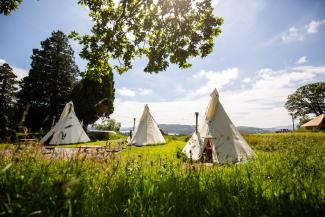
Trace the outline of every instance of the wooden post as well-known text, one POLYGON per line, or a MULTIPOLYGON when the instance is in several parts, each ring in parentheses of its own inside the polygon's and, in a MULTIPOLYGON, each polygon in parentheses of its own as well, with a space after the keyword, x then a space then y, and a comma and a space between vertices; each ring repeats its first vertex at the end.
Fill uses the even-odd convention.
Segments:
POLYGON ((133 132, 135 130, 135 126, 136 118, 134 118, 134 119, 133 132))
POLYGON ((196 112, 195 111, 196 121, 195 129, 196 131, 194 132, 198 133, 198 114, 200 113, 196 112))

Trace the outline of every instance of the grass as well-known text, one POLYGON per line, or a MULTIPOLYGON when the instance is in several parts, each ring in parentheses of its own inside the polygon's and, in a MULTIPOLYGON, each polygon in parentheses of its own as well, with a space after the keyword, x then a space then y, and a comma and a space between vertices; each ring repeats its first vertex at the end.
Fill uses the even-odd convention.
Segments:
MULTIPOLYGON (((99 141, 92 141, 84 143, 71 144, 67 145, 60 145, 54 147, 58 148, 78 148, 82 146, 104 146, 108 145, 107 141, 103 141, 97 140, 99 141)), ((110 142, 113 147, 117 145, 117 143, 113 140, 123 140, 127 139, 127 137, 126 135, 118 134, 110 134, 110 142)))
POLYGON ((176 160, 176 152, 184 147, 187 136, 181 136, 177 137, 173 136, 166 136, 166 139, 167 143, 162 145, 157 145, 141 147, 133 146, 128 146, 125 148, 127 149, 122 152, 120 157, 126 159, 126 160, 133 159, 133 160, 137 158, 138 157, 142 158, 143 161, 153 161, 158 160, 162 158, 172 160, 176 160))
POLYGON ((255 160, 233 165, 216 165, 208 167, 201 164, 188 163, 176 158, 177 151, 183 147, 187 137, 167 137, 167 145, 144 147, 129 147, 114 158, 108 159, 99 158, 91 159, 70 158, 70 160, 52 159, 43 156, 39 148, 28 148, 16 151, 10 155, 0 154, 0 215, 7 216, 322 216, 325 212, 325 170, 325 133, 292 133, 288 134, 245 135, 246 139, 250 144, 258 156, 255 160))
POLYGON ((77 148, 83 146, 106 146, 107 142, 108 141, 90 141, 92 142, 80 143, 74 144, 64 145, 60 145, 54 147, 58 148, 77 148))

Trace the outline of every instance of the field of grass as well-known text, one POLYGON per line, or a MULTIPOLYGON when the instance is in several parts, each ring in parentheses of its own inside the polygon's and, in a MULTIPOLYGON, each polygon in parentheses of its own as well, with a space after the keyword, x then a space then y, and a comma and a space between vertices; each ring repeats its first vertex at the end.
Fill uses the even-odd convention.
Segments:
POLYGON ((128 147, 113 158, 81 159, 76 157, 69 160, 53 159, 42 156, 40 148, 24 148, 9 155, 0 150, 0 215, 7 216, 242 216, 323 216, 325 212, 325 133, 290 133, 282 134, 244 135, 246 139, 256 153, 257 158, 244 163, 229 165, 218 165, 208 166, 198 163, 193 163, 176 158, 176 153, 180 151, 186 142, 186 137, 167 137, 167 144, 160 146, 138 147, 128 147))

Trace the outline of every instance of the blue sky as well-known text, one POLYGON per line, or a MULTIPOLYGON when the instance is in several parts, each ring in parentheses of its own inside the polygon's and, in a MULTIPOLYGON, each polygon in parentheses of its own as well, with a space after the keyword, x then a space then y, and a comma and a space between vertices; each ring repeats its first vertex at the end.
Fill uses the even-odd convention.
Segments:
MULTIPOLYGON (((291 120, 283 106, 288 94, 292 93, 300 86, 304 84, 319 81, 325 81, 325 1, 319 0, 214 0, 215 14, 224 18, 221 35, 216 39, 213 53, 204 59, 198 58, 192 60, 193 68, 181 70, 174 66, 163 72, 151 75, 142 72, 147 60, 136 60, 132 70, 122 75, 115 75, 116 85, 116 92, 115 111, 112 116, 122 123, 123 127, 132 126, 132 117, 139 117, 145 104, 148 103, 155 118, 158 123, 169 123, 194 124, 194 112, 199 111, 202 119, 209 99, 209 95, 213 88, 217 88, 220 94, 220 99, 233 122, 237 125, 241 125, 261 127, 270 127, 290 124, 291 120)), ((50 36, 51 32, 55 30, 61 30, 67 34, 74 30, 81 33, 88 33, 92 23, 87 14, 87 8, 78 5, 76 0, 67 1, 63 0, 25 0, 18 10, 7 17, 0 15, 1 32, 0 37, 0 62, 7 62, 14 67, 15 71, 20 78, 27 75, 30 68, 32 49, 41 47, 39 42, 50 36)), ((80 46, 75 43, 71 42, 76 52, 76 62, 82 71, 85 67, 85 61, 79 58, 80 46)))

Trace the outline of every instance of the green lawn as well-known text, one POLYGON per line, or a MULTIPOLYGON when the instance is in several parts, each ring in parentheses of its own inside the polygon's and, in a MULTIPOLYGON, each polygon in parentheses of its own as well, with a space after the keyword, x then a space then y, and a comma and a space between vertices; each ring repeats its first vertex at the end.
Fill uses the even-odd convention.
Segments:
POLYGON ((185 140, 188 137, 184 136, 178 136, 180 137, 171 136, 166 136, 166 139, 167 143, 163 145, 145 146, 140 147, 132 146, 127 146, 126 149, 121 152, 120 156, 123 158, 131 158, 133 159, 138 157, 141 158, 146 161, 151 161, 156 160, 160 158, 166 158, 172 160, 176 160, 176 151, 182 149, 186 143, 185 140))
MULTIPOLYGON (((323 216, 325 209, 325 160, 325 133, 288 133, 281 134, 245 135, 245 138, 257 154, 256 159, 241 164, 208 166, 198 163, 193 163, 176 158, 176 153, 182 149, 186 142, 187 137, 167 137, 167 144, 159 146, 128 147, 111 158, 73 158, 66 160, 44 157, 38 147, 19 150, 13 155, 0 155, 0 215, 9 216, 149 216, 302 216, 323 216)), ((98 142, 94 144, 103 144, 98 142)))

